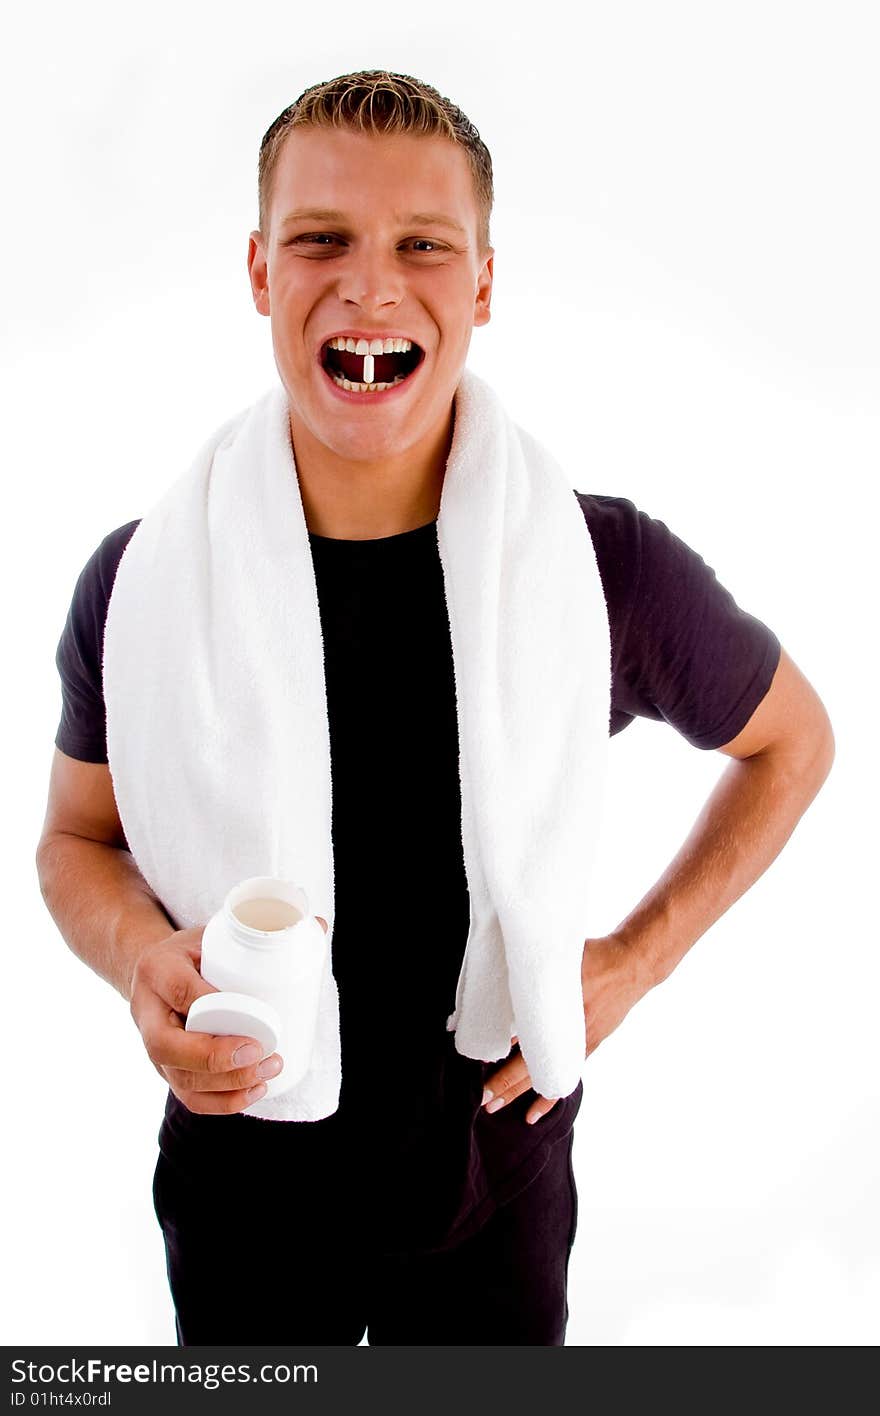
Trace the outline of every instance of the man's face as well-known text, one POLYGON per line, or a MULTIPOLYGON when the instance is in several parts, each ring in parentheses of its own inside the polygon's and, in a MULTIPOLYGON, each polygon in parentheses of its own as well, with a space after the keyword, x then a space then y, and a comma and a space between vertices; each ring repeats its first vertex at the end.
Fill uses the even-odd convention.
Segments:
POLYGON ((470 170, 463 149, 443 138, 410 135, 376 136, 343 130, 293 129, 280 153, 274 179, 268 233, 251 232, 248 265, 257 310, 270 316, 275 360, 290 403, 294 430, 299 422, 315 440, 344 461, 371 461, 427 446, 449 426, 453 396, 463 370, 473 328, 489 321, 493 252, 478 253, 477 212, 470 170), (402 338, 413 342, 412 352, 373 355, 373 377, 375 381, 404 380, 383 392, 345 392, 332 376, 361 382, 371 368, 356 351, 326 348, 333 336, 357 339, 402 338))

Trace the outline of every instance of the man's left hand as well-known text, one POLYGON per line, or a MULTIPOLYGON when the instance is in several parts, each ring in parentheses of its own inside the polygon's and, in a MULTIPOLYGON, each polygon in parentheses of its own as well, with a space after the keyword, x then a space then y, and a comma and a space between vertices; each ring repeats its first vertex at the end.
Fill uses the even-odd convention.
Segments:
MULTIPOLYGON (((615 935, 585 940, 582 968, 582 983, 588 1056, 620 1023, 632 1007, 649 989, 633 948, 615 935)), ((495 1111, 506 1105, 531 1088, 531 1080, 524 1060, 518 1048, 493 1075, 486 1079, 483 1103, 487 1111, 495 1111)), ((525 1115, 526 1122, 534 1124, 550 1111, 559 1099, 538 1096, 525 1115)), ((519 1039, 514 1035, 512 1042, 517 1045, 519 1039)))

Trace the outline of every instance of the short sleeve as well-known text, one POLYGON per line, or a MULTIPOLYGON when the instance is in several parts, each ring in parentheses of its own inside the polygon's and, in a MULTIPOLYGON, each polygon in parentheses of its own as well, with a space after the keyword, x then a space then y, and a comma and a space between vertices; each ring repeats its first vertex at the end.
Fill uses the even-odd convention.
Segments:
POLYGON ((55 739, 55 746, 67 755, 85 762, 107 763, 106 720, 102 679, 103 638, 109 599, 119 560, 139 521, 132 521, 112 532, 103 540, 80 572, 54 659, 61 679, 62 711, 55 739))
POLYGON ((781 645, 775 634, 761 620, 741 607, 700 555, 660 521, 639 510, 638 576, 620 666, 629 712, 668 722, 693 746, 706 750, 724 745, 742 730, 767 692, 780 659, 781 645))
POLYGON ((671 725, 696 748, 718 748, 741 732, 767 691, 777 668, 782 647, 772 630, 740 606, 703 558, 663 523, 636 507, 629 498, 576 492, 592 538, 611 630, 611 734, 620 732, 636 718, 652 718, 671 725))

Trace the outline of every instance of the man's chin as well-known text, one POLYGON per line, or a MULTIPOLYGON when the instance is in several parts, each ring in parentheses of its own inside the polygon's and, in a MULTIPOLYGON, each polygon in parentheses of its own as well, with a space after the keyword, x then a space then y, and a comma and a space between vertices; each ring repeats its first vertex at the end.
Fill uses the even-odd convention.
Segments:
POLYGON ((325 430, 323 438, 318 434, 324 450, 339 462, 355 466, 400 459, 419 444, 419 434, 406 425, 365 432, 356 429, 351 436, 345 436, 338 419, 335 428, 325 430))
POLYGON ((351 413, 337 408, 328 414, 326 407, 308 409, 289 399, 291 432, 295 450, 299 446, 304 453, 310 448, 337 461, 354 464, 375 462, 384 458, 399 457, 419 442, 426 430, 420 425, 425 419, 415 420, 410 410, 406 416, 390 412, 380 419, 364 419, 355 411, 351 413))

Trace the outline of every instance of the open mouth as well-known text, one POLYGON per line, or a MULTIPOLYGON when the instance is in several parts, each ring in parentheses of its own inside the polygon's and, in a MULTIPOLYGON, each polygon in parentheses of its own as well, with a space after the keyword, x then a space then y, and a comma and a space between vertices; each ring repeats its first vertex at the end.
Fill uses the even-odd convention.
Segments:
POLYGON ((409 339, 397 338, 382 341, 382 352, 370 353, 367 349, 376 347, 380 341, 353 340, 340 336, 325 342, 321 351, 321 365, 337 386, 351 392, 360 393, 381 392, 403 383, 415 370, 425 358, 425 351, 409 339))

